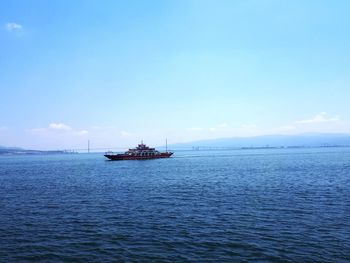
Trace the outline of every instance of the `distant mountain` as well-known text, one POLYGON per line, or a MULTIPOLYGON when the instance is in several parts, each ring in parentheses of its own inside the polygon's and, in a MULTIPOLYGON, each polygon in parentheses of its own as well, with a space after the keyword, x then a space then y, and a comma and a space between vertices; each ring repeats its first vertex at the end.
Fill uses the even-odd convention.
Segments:
POLYGON ((60 154, 67 153, 69 152, 61 151, 47 151, 33 150, 29 150, 17 147, 10 147, 0 146, 0 155, 29 155, 48 154, 60 154))
POLYGON ((207 140, 196 141, 184 143, 173 144, 168 147, 174 149, 178 148, 201 147, 235 147, 239 148, 246 147, 308 147, 331 146, 350 146, 350 134, 333 134, 311 133, 306 134, 292 135, 269 135, 250 137, 243 137, 223 138, 207 140))
POLYGON ((18 147, 9 147, 1 146, 0 144, 0 150, 24 150, 22 148, 18 147))

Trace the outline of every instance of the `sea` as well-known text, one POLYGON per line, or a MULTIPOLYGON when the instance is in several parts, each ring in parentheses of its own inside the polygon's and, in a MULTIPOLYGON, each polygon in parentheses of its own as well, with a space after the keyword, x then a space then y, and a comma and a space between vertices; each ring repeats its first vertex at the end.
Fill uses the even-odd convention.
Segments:
POLYGON ((165 159, 134 161, 107 161, 101 153, 22 156, 0 156, 0 262, 350 262, 350 148, 332 148, 254 149, 218 151, 175 151, 173 158, 165 159))

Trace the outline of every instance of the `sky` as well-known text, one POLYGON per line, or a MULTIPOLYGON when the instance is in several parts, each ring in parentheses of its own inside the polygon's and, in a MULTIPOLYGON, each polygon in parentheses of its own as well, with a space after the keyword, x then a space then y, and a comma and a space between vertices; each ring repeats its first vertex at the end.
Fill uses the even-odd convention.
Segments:
POLYGON ((27 0, 2 0, 0 4, 0 145, 40 149, 74 149, 85 148, 89 139, 92 148, 126 147, 133 146, 142 139, 149 145, 163 145, 166 137, 172 143, 214 138, 276 134, 296 134, 309 132, 350 133, 350 15, 350 2, 346 0, 325 1, 321 0, 171 0, 167 1, 145 0, 116 1, 80 0, 71 1, 27 0))

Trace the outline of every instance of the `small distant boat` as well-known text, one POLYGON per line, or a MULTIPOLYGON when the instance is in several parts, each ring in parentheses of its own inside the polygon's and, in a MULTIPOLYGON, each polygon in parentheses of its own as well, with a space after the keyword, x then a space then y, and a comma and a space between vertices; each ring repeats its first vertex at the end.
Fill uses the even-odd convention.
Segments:
POLYGON ((104 156, 107 158, 111 160, 141 160, 150 159, 167 158, 171 157, 172 154, 173 156, 173 152, 168 152, 167 150, 167 146, 165 152, 160 152, 156 150, 147 146, 141 142, 141 144, 140 144, 135 148, 130 149, 124 153, 120 154, 115 154, 111 152, 107 152, 104 156))

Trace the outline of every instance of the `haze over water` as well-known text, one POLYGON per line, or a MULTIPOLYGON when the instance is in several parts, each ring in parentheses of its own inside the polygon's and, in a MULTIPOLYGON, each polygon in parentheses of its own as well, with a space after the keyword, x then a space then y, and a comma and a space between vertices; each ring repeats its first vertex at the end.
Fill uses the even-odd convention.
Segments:
POLYGON ((76 262, 127 261, 218 261, 325 262, 348 262, 350 258, 350 179, 350 148, 319 148, 315 149, 294 149, 176 152, 174 158, 160 160, 111 162, 105 160, 101 154, 0 157, 0 260, 4 262, 23 261, 72 261, 76 262))

